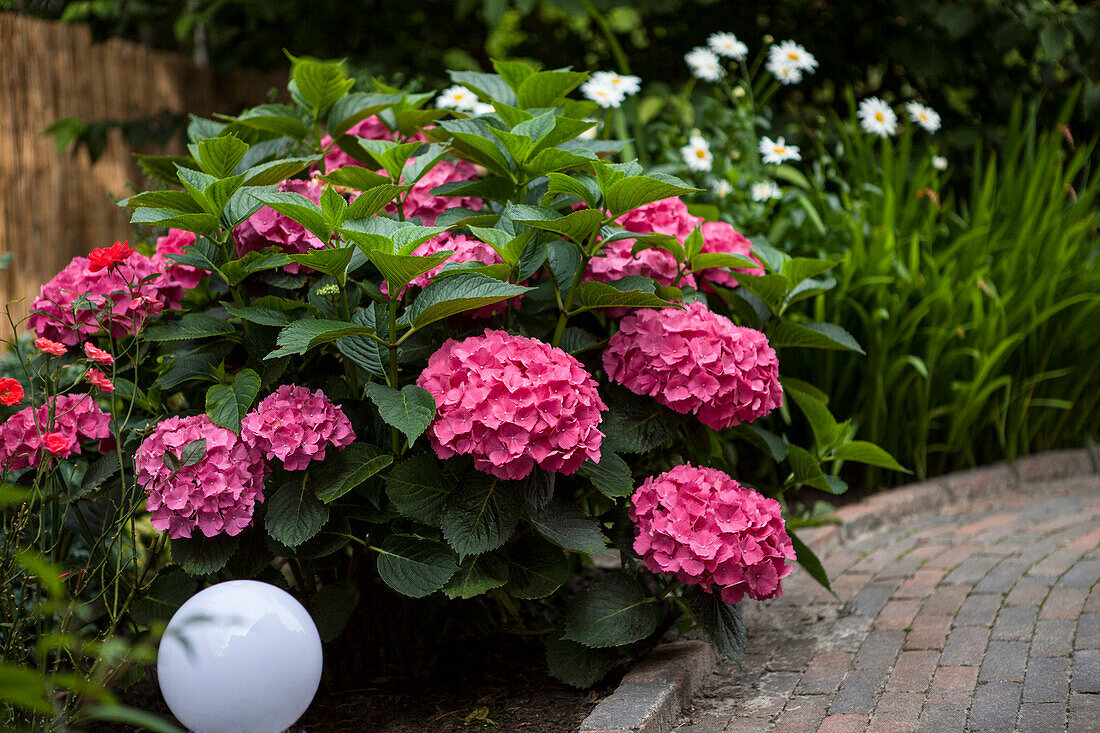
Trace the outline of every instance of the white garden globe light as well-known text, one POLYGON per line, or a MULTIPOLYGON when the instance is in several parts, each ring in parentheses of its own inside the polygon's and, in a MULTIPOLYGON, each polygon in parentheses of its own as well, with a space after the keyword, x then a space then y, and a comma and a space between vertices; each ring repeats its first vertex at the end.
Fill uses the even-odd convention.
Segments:
POLYGON ((182 605, 169 622, 158 650, 158 675, 162 695, 175 717, 191 730, 206 733, 282 733, 304 713, 317 691, 322 671, 322 650, 320 636, 307 610, 288 593, 270 584, 246 579, 221 583, 202 590, 182 605))

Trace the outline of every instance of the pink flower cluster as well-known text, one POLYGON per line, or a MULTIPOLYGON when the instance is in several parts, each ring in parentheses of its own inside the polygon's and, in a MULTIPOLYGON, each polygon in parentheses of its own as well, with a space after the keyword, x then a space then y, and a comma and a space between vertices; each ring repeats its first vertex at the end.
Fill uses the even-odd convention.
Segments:
POLYGON ((47 444, 46 437, 55 434, 61 436, 61 440, 51 437, 51 442, 59 445, 64 441, 73 452, 80 454, 80 440, 106 440, 111 437, 109 424, 110 416, 102 411, 88 394, 66 394, 57 396, 52 402, 53 420, 50 419, 50 406, 44 405, 37 408, 29 406, 14 414, 0 426, 0 472, 38 466, 41 461, 41 449, 45 447, 55 453, 47 444))
POLYGON ((194 233, 177 229, 169 229, 168 235, 157 238, 156 245, 156 257, 163 262, 162 266, 168 277, 174 280, 187 290, 194 289, 208 272, 192 266, 179 264, 164 256, 171 254, 175 255, 184 254, 188 248, 195 243, 197 237, 194 233))
POLYGON ((755 600, 778 597, 782 594, 781 580, 792 571, 795 554, 792 542, 786 531, 779 503, 741 485, 723 472, 716 469, 685 464, 657 476, 647 478, 633 495, 630 516, 636 531, 634 548, 650 571, 675 575, 681 582, 698 585, 708 592, 718 589, 725 603, 738 603, 746 593, 755 600))
POLYGON ((145 488, 153 528, 167 532, 172 539, 189 538, 196 527, 207 537, 223 533, 237 535, 251 522, 255 503, 263 501, 263 480, 268 468, 260 450, 249 447, 235 432, 215 425, 206 414, 189 417, 172 417, 159 423, 152 434, 143 441, 135 457, 138 482, 145 488), (164 464, 164 455, 170 452, 178 459, 186 445, 201 438, 206 440, 206 452, 198 462, 173 471, 164 464))
MULTIPOLYGON (((357 123, 348 130, 347 135, 369 140, 380 140, 395 141, 395 135, 376 115, 372 115, 357 123)), ((350 165, 360 166, 360 163, 338 147, 334 147, 324 158, 325 172, 328 173, 338 168, 350 165)), ((408 141, 426 142, 426 139, 420 132, 411 137, 408 141)), ((322 148, 327 148, 332 142, 331 136, 326 136, 321 139, 322 148)))
MULTIPOLYGON (((419 217, 423 225, 432 226, 440 214, 450 208, 463 208, 480 211, 484 203, 481 199, 459 196, 435 196, 430 193, 433 189, 446 183, 461 181, 470 181, 477 178, 477 170, 473 164, 465 161, 452 162, 444 160, 439 162, 418 181, 409 192, 403 206, 403 211, 405 218, 419 217)), ((391 204, 386 206, 386 212, 397 213, 397 207, 391 204)))
POLYGON ((427 431, 436 454, 444 459, 460 454, 473 456, 475 468, 503 479, 525 478, 536 464, 547 470, 567 474, 575 472, 586 458, 599 462, 603 433, 598 430, 602 411, 607 409, 596 390, 596 383, 575 357, 538 340, 487 329, 484 334, 460 341, 448 340, 432 357, 416 383, 431 392, 437 404, 437 416, 427 431))
MULTIPOLYGON (((713 253, 741 255, 759 263, 759 259, 753 255, 751 241, 729 224, 724 222, 707 222, 702 225, 701 232, 705 241, 701 253, 713 253)), ((736 288, 739 284, 726 268, 708 268, 695 272, 703 279, 728 288, 736 288)), ((765 275, 765 270, 761 267, 755 268, 733 268, 733 272, 745 273, 757 276, 765 275)))
POLYGON ((134 253, 123 262, 91 273, 89 259, 79 255, 42 287, 32 306, 33 311, 28 321, 28 328, 41 336, 72 346, 101 331, 101 321, 113 337, 136 333, 150 317, 164 308, 179 308, 185 289, 178 280, 164 271, 166 260, 134 253))
POLYGON ((603 356, 604 367, 609 377, 637 394, 648 395, 679 413, 695 413, 704 424, 716 430, 751 421, 772 411, 782 403, 782 389, 778 380, 778 359, 763 333, 755 330, 736 326, 728 319, 710 311, 697 300, 683 309, 671 308, 635 311, 621 321, 619 331, 611 338, 603 356))
POLYGON ((341 409, 330 401, 322 391, 311 392, 308 388, 296 385, 282 385, 261 401, 257 407, 242 419, 241 437, 248 446, 269 459, 278 458, 288 471, 305 469, 312 460, 324 460, 329 444, 341 450, 354 441, 355 436, 350 422, 341 409))
MULTIPOLYGON (((238 256, 242 256, 251 251, 258 251, 273 247, 288 254, 303 254, 313 249, 323 249, 326 245, 299 223, 269 207, 264 206, 233 230, 238 256)), ((323 189, 322 183, 316 179, 306 180, 287 179, 276 186, 279 191, 298 193, 318 205, 323 189)), ((285 266, 286 272, 297 273, 300 267, 296 262, 285 266)))

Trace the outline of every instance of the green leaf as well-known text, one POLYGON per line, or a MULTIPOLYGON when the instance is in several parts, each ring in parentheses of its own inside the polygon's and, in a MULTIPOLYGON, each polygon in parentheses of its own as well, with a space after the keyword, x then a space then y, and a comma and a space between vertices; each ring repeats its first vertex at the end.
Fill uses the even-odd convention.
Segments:
POLYGON ((444 478, 440 465, 433 456, 422 454, 408 459, 393 468, 384 479, 387 496, 402 516, 433 526, 440 526, 443 510, 451 490, 444 478))
MULTIPOLYGON (((549 181, 548 194, 563 194, 575 196, 582 200, 590 209, 597 209, 597 198, 599 191, 595 190, 585 183, 585 179, 557 172, 553 172, 546 174, 549 181)), ((587 180, 593 180, 590 176, 587 180)))
POLYGON ((265 251, 249 252, 242 258, 222 264, 220 271, 229 286, 235 286, 251 275, 264 271, 283 267, 293 262, 290 256, 281 252, 265 251))
POLYGON ((595 555, 602 555, 606 549, 606 540, 596 520, 588 516, 577 506, 559 501, 554 501, 541 509, 530 514, 529 521, 540 534, 563 548, 595 555))
POLYGON ((836 350, 849 350, 865 356, 865 352, 853 336, 841 327, 831 323, 797 323, 785 318, 777 321, 768 331, 768 343, 774 348, 791 347, 800 347, 836 350))
POLYGON ((400 430, 408 440, 409 448, 413 445, 417 439, 427 428, 435 417, 436 405, 434 398, 427 390, 415 385, 407 385, 400 390, 378 383, 369 383, 365 389, 365 393, 378 408, 382 418, 387 424, 400 430))
POLYGON ((601 308, 624 308, 665 307, 675 305, 650 292, 638 289, 623 290, 610 283, 588 281, 579 283, 576 289, 574 303, 588 309, 601 308))
POLYGON ((311 250, 305 253, 289 255, 294 262, 333 277, 342 288, 346 282, 348 267, 356 253, 356 248, 351 246, 345 246, 341 248, 317 250, 311 250))
POLYGON ((746 630, 738 608, 733 604, 724 603, 718 593, 708 593, 695 588, 692 593, 691 608, 696 621, 718 654, 734 661, 741 661, 747 642, 746 630))
MULTIPOLYGON (((363 192, 370 190, 383 185, 391 185, 389 177, 377 173, 362 166, 345 165, 319 177, 324 181, 363 192)), ((349 218, 362 218, 358 216, 350 216, 349 218)))
POLYGON ((741 286, 761 299, 773 313, 780 311, 783 301, 790 289, 790 282, 784 277, 780 275, 770 274, 760 276, 744 273, 734 272, 730 274, 741 286))
POLYGON ((595 159, 595 155, 581 149, 571 150, 564 150, 560 148, 548 148, 540 151, 522 167, 529 178, 534 178, 545 175, 551 172, 556 172, 589 165, 595 159))
POLYGON ((574 687, 582 689, 590 687, 604 678, 621 660, 615 649, 603 648, 594 649, 574 642, 558 638, 548 638, 546 642, 546 653, 548 672, 555 678, 574 687))
POLYGON ((577 247, 570 243, 558 240, 550 243, 548 249, 548 263, 550 271, 553 276, 559 291, 563 293, 567 292, 572 285, 578 274, 583 258, 577 247))
POLYGON ((584 72, 558 71, 535 72, 524 80, 516 91, 517 106, 524 109, 556 107, 570 92, 588 78, 588 74, 584 72))
POLYGON ((321 502, 312 491, 306 490, 300 481, 292 480, 280 486, 266 501, 266 515, 265 526, 268 534, 274 539, 292 548, 300 545, 315 536, 328 520, 330 513, 329 507, 321 502))
POLYGON ((807 573, 827 590, 835 596, 836 594, 832 589, 826 572, 820 560, 812 550, 806 545, 792 532, 788 531, 796 556, 797 561, 807 573))
MULTIPOLYGON (((249 322, 268 326, 281 327, 289 324, 292 319, 286 312, 272 308, 258 305, 240 306, 230 303, 224 303, 223 307, 233 316, 249 322)), ((300 304, 303 308, 306 304, 300 304)))
POLYGON ((813 258, 794 257, 783 263, 782 274, 795 286, 804 280, 833 269, 838 263, 838 261, 813 258))
POLYGON ((168 621, 178 608, 197 591, 197 582, 180 569, 170 567, 158 572, 149 587, 143 590, 131 607, 131 615, 138 624, 149 625, 158 620, 168 621))
POLYGON ((606 434, 603 449, 623 453, 647 453, 668 443, 678 436, 678 429, 684 418, 650 399, 636 395, 620 388, 601 389, 610 408, 599 427, 606 434))
MULTIPOLYGON (((387 205, 395 201, 397 197, 412 189, 412 184, 400 185, 386 184, 373 186, 365 190, 350 203, 344 220, 350 221, 374 216, 387 205)), ((361 170, 358 166, 347 166, 339 170, 350 168, 361 170)))
POLYGON ((614 498, 631 496, 634 492, 634 483, 629 466, 620 456, 609 450, 602 450, 601 461, 597 464, 588 459, 580 466, 580 473, 590 479, 595 487, 603 494, 610 498, 614 498))
POLYGON ((248 144, 233 135, 225 135, 201 140, 189 147, 193 155, 198 162, 202 171, 216 178, 221 179, 230 176, 249 148, 248 144))
POLYGON ((563 639, 596 648, 619 646, 644 639, 656 630, 660 617, 660 604, 646 595, 637 581, 621 572, 616 572, 607 575, 574 598, 568 609, 565 620, 563 639))
POLYGON ((507 482, 494 478, 478 476, 461 486, 450 494, 441 518, 441 526, 446 542, 462 556, 481 554, 498 548, 508 539, 520 518, 520 498, 512 486, 507 482))
POLYGON ((324 215, 318 205, 305 196, 294 192, 271 190, 252 193, 252 197, 278 212, 290 218, 300 224, 320 240, 326 243, 330 240, 332 231, 324 215))
POLYGON ((854 440, 840 446, 833 452, 832 457, 837 460, 853 461, 909 474, 913 472, 904 467, 888 452, 876 444, 866 441, 854 440))
POLYGON ((327 504, 337 500, 392 463, 394 459, 392 455, 386 454, 374 446, 356 442, 333 454, 329 454, 320 466, 311 468, 315 480, 313 485, 315 493, 320 500, 327 504))
POLYGON ((390 535, 383 542, 380 548, 375 548, 378 552, 377 569, 384 582, 399 593, 414 598, 425 597, 443 588, 458 570, 453 554, 442 542, 401 535, 390 535))
MULTIPOLYGON (((521 214, 512 213, 513 220, 539 229, 556 233, 580 244, 584 245, 590 237, 602 224, 604 217, 603 212, 596 209, 580 209, 560 218, 551 220, 526 219, 520 218, 521 214)), ((513 211, 519 208, 513 206, 513 211)))
POLYGON ((171 557, 188 575, 205 575, 217 572, 224 568, 229 558, 237 548, 238 538, 222 534, 204 538, 200 533, 192 537, 171 540, 171 557))
POLYGON ((215 424, 239 434, 242 419, 247 414, 261 387, 260 377, 254 370, 245 368, 238 373, 232 385, 220 384, 212 386, 206 393, 206 413, 215 424))
POLYGON ((416 329, 457 314, 493 304, 525 293, 533 289, 504 282, 476 273, 464 273, 436 281, 427 286, 406 309, 403 320, 416 329))
POLYGON ((772 432, 753 423, 739 425, 734 428, 737 434, 762 449, 768 452, 774 461, 780 462, 786 459, 787 453, 787 443, 779 436, 772 432))
POLYGON ((147 711, 116 704, 110 705, 93 705, 81 716, 90 721, 104 721, 125 724, 130 727, 146 730, 155 733, 184 733, 184 731, 162 717, 147 711))
POLYGON ((185 191, 169 190, 159 190, 140 193, 123 200, 118 205, 133 208, 143 207, 164 210, 199 214, 204 212, 203 207, 193 199, 191 195, 185 191))
POLYGON ((195 168, 198 164, 189 156, 161 156, 134 154, 134 157, 143 171, 152 177, 169 184, 179 185, 178 166, 195 168))
POLYGON ((792 468, 794 483, 808 485, 826 491, 833 492, 834 488, 826 479, 818 461, 808 450, 795 445, 788 445, 788 460, 792 468))
POLYGON ((505 590, 515 598, 532 599, 543 598, 552 594, 567 581, 569 574, 569 560, 567 554, 558 546, 549 542, 537 535, 528 533, 508 546, 509 579, 505 590))
POLYGON ((293 60, 292 79, 304 102, 314 110, 315 116, 332 105, 349 92, 354 85, 354 79, 347 78, 342 63, 336 62, 324 62, 305 59, 293 60))
POLYGON ((347 336, 373 333, 372 329, 356 323, 322 319, 304 319, 295 321, 281 330, 277 339, 279 349, 268 354, 264 359, 270 359, 297 354, 303 354, 311 348, 347 336))
MULTIPOLYGON (((82 496, 96 489, 119 470, 118 454, 114 452, 109 452, 90 464, 82 480, 79 496, 82 496)), ((4 501, 0 501, 0 506, 4 505, 4 501)))
POLYGON ((376 114, 401 102, 405 95, 401 93, 384 94, 370 93, 352 93, 340 98, 332 107, 328 121, 328 126, 334 139, 341 137, 352 127, 363 119, 376 114))
POLYGON ((680 196, 700 190, 671 175, 655 173, 656 174, 628 176, 616 181, 606 188, 601 184, 605 204, 614 218, 624 213, 653 202, 676 196, 680 196))
POLYGON ((517 95, 501 75, 468 71, 448 71, 448 74, 454 82, 467 87, 484 99, 497 101, 513 107, 517 106, 517 95))
POLYGON ((325 585, 310 599, 310 611, 323 642, 330 642, 336 639, 346 627, 359 602, 360 592, 350 580, 337 583, 325 585))
POLYGON ((167 324, 154 326, 147 329, 144 334, 145 339, 151 341, 168 341, 198 339, 225 335, 235 333, 234 327, 222 318, 200 313, 192 313, 184 316, 178 321, 167 324))
POLYGON ((840 427, 826 405, 811 394, 802 391, 790 385, 784 384, 785 391, 795 402, 806 416, 814 436, 816 446, 821 452, 828 451, 840 438, 840 427))
POLYGON ((467 558, 459 567, 458 570, 444 588, 444 593, 450 598, 470 599, 507 583, 509 569, 507 560, 495 553, 467 558))
POLYGON ((513 90, 518 89, 522 82, 535 73, 537 69, 528 63, 521 61, 505 61, 496 59, 492 59, 492 64, 494 69, 505 81, 513 90))
POLYGON ((299 117, 296 109, 287 105, 271 104, 264 104, 247 110, 236 118, 236 123, 250 128, 273 133, 280 136, 290 137, 300 141, 308 135, 308 129, 299 117))
MULTIPOLYGON (((353 335, 344 337, 336 340, 336 347, 344 356, 350 359, 358 366, 373 376, 384 378, 388 376, 382 361, 383 357, 380 349, 385 349, 376 340, 364 335, 353 335)), ((365 327, 374 332, 376 329, 373 308, 368 308, 357 309, 352 315, 352 322, 365 327)))
POLYGON ((454 254, 454 250, 444 250, 428 256, 388 254, 379 250, 371 250, 366 253, 368 257, 375 265, 386 280, 388 292, 397 294, 402 293, 412 279, 433 269, 445 262, 454 254))
POLYGON ((181 213, 172 210, 142 207, 134 210, 129 223, 153 225, 171 228, 177 228, 203 235, 210 235, 217 231, 219 224, 219 217, 206 213, 181 213))

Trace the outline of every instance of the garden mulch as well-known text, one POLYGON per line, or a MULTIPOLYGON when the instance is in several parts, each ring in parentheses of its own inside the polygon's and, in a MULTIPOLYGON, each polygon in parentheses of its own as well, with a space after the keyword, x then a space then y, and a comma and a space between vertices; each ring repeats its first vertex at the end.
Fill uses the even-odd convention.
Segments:
MULTIPOLYGON (((749 641, 742 663, 720 662, 686 711, 677 733, 924 731, 1100 731, 1100 489, 1100 476, 1045 478, 1072 459, 1088 459, 1084 451, 1036 460, 1014 471, 1010 492, 990 495, 960 509, 944 509, 923 518, 894 517, 876 532, 826 544, 821 554, 839 601, 798 569, 785 583, 783 598, 758 604, 743 604, 749 641)), ((888 501, 899 505, 907 499, 904 488, 888 501)), ((850 518, 864 517, 863 509, 852 509, 850 518)))

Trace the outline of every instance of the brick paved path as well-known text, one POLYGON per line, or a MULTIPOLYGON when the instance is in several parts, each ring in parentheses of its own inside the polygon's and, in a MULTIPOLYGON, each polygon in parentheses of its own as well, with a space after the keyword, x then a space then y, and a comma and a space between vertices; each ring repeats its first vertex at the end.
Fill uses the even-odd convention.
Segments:
POLYGON ((1030 485, 983 508, 913 520, 837 547, 823 558, 840 604, 799 570, 784 583, 785 595, 774 602, 743 604, 750 641, 741 666, 721 662, 694 701, 677 733, 838 732, 947 731, 1100 731, 1100 497, 1100 478, 1092 477, 1030 485))

